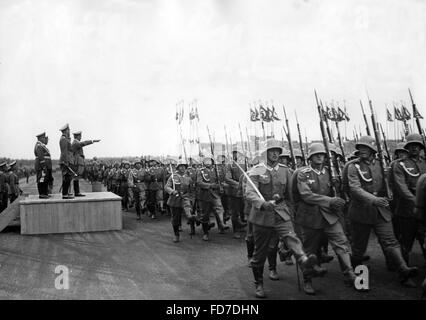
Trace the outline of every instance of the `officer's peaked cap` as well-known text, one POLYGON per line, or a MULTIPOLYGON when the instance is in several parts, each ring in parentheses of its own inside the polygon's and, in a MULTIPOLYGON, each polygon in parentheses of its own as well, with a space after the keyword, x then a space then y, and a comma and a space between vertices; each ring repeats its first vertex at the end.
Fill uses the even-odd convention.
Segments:
POLYGON ((68 123, 66 124, 58 130, 62 131, 66 131, 64 130, 69 129, 69 124, 68 123))

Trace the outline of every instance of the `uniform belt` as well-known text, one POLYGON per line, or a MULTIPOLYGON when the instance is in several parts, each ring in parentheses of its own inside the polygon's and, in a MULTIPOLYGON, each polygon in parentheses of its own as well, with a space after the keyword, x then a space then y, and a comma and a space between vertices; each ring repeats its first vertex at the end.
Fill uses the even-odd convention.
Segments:
POLYGON ((48 156, 44 156, 45 159, 50 159, 52 157, 48 156))

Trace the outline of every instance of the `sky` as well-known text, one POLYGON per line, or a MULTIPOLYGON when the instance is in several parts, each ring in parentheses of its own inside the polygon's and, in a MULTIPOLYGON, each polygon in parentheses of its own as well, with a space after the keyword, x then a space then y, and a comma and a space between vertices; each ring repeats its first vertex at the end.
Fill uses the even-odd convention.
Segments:
MULTIPOLYGON (((385 118, 385 104, 403 101, 409 105, 408 87, 412 91, 421 114, 426 115, 426 2, 419 0, 348 0, 344 1, 332 0, 113 0, 0 0, 0 156, 15 158, 32 158, 37 134, 45 131, 50 139, 48 146, 54 158, 59 158, 60 127, 69 122, 71 132, 83 130, 83 139, 102 139, 100 143, 85 147, 85 156, 127 156, 176 154, 180 139, 175 122, 176 103, 183 99, 188 116, 188 104, 197 98, 200 119, 199 128, 201 140, 208 141, 207 125, 217 141, 224 140, 224 125, 232 141, 239 140, 238 124, 255 134, 255 126, 249 122, 249 104, 256 100, 273 101, 281 118, 284 104, 290 119, 293 138, 297 135, 293 110, 297 112, 303 134, 306 129, 308 140, 320 138, 314 88, 324 101, 345 101, 350 118, 346 133, 352 138, 352 126, 363 127, 359 99, 367 105, 366 89, 381 120, 385 118)), ((183 136, 189 137, 189 121, 187 117, 184 121, 183 136)), ((274 125, 276 137, 281 137, 280 121, 274 125)))

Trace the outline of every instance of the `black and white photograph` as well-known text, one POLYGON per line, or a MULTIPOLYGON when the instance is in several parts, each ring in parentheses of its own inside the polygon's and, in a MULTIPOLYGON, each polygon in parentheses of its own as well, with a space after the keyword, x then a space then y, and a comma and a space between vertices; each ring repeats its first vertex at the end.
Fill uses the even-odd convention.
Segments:
POLYGON ((426 300, 426 11, 426 1, 415 0, 0 0, 0 300, 146 300, 162 302, 153 312, 164 319, 240 317, 264 318, 264 303, 279 300, 418 300, 426 300))

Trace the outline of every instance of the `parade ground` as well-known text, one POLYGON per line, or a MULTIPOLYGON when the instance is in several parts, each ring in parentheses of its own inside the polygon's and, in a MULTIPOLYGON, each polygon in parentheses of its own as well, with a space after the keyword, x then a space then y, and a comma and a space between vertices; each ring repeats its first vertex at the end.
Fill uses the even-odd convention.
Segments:
MULTIPOLYGON (((153 220, 144 214, 141 222, 136 220, 135 208, 131 208, 129 212, 123 212, 123 227, 122 231, 42 235, 21 235, 19 226, 16 222, 0 233, 0 299, 186 299, 190 300, 205 299, 255 299, 252 270, 247 266, 245 241, 233 239, 231 231, 221 235, 216 228, 211 231, 211 242, 203 242, 200 228, 196 229, 197 234, 191 239, 189 235, 189 227, 184 221, 180 244, 173 243, 173 234, 169 216, 165 214, 153 220), (55 268, 60 265, 69 268, 69 289, 55 289, 55 268)), ((277 270, 280 277, 279 281, 268 280, 267 262, 264 271, 265 291, 269 299, 420 299, 421 288, 404 288, 399 285, 397 274, 387 271, 382 253, 376 239, 372 235, 368 250, 371 260, 367 263, 370 267, 370 293, 360 293, 344 286, 336 257, 327 267, 328 271, 324 278, 314 279, 314 285, 317 290, 316 296, 309 296, 298 290, 296 267, 279 263, 277 270)), ((424 261, 417 242, 412 255, 412 264, 419 266, 420 274, 415 280, 419 287, 426 274, 424 261)), ((26 193, 37 194, 35 180, 32 176, 27 184, 21 179, 21 187, 26 193)), ((54 193, 58 193, 61 179, 59 174, 55 173, 54 193)), ((81 182, 83 192, 91 191, 91 186, 86 182, 81 182)))

